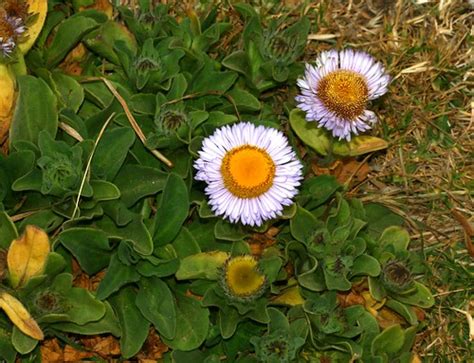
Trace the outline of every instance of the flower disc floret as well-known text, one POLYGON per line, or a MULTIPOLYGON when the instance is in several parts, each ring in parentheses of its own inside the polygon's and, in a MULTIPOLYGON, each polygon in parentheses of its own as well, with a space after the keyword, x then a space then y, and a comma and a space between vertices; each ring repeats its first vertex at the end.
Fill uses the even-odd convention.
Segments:
POLYGON ((252 198, 260 196, 269 190, 272 185, 275 174, 275 165, 273 161, 266 151, 257 147, 249 145, 243 145, 229 151, 224 157, 222 162, 221 171, 226 188, 234 195, 241 198, 252 198))
POLYGON ((293 204, 292 199, 297 193, 297 189, 302 178, 302 165, 289 145, 285 136, 278 130, 262 126, 257 126, 250 123, 239 123, 232 126, 225 126, 216 130, 214 134, 204 140, 198 158, 194 166, 198 170, 194 179, 207 182, 207 186, 205 190, 209 198, 209 203, 215 214, 223 216, 234 223, 239 222, 248 225, 260 225, 265 221, 281 215, 284 207, 293 204))
POLYGON ((390 79, 382 64, 364 52, 359 52, 348 49, 339 52, 335 50, 322 52, 316 60, 315 66, 307 64, 304 77, 297 82, 301 92, 296 98, 297 107, 306 112, 306 121, 317 121, 320 127, 324 127, 332 132, 333 136, 342 139, 351 140, 351 135, 370 129, 377 119, 374 113, 366 109, 368 101, 373 100, 386 93, 390 79))

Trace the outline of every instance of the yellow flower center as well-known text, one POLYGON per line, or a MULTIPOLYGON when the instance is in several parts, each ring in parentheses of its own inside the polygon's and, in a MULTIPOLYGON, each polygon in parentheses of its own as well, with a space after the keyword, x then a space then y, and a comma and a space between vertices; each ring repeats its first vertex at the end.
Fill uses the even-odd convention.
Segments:
POLYGON ((264 275, 258 271, 257 266, 258 262, 251 256, 240 256, 228 260, 225 270, 225 281, 228 289, 231 293, 233 295, 241 298, 252 297, 252 295, 258 295, 265 283, 265 275, 264 275))
POLYGON ((265 193, 272 186, 275 174, 275 165, 269 154, 264 149, 249 145, 244 145, 230 150, 224 157, 221 166, 221 171, 226 188, 234 195, 240 198, 255 198, 265 193))
POLYGON ((355 72, 346 70, 340 70, 330 73, 322 78, 318 85, 317 94, 327 108, 341 118, 346 119, 353 120, 362 114, 365 108, 368 98, 368 88, 366 80, 359 74, 355 72))

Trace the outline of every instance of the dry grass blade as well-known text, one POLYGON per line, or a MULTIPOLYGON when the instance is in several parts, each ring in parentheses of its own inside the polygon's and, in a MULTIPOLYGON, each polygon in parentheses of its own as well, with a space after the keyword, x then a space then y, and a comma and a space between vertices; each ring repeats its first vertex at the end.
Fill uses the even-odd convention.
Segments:
POLYGON ((61 129, 69 135, 79 142, 82 142, 83 140, 82 136, 73 128, 67 124, 63 122, 59 122, 58 126, 61 129))
MULTIPOLYGON (((132 127, 143 144, 146 145, 146 138, 144 134, 131 112, 127 104, 123 98, 114 87, 111 82, 106 79, 102 77, 101 79, 119 102, 124 110, 125 113, 132 127)), ((151 153, 166 165, 170 168, 173 167, 173 163, 157 150, 150 150, 151 153)))
POLYGON ((74 210, 72 214, 71 219, 72 220, 74 219, 79 208, 80 197, 82 193, 85 183, 88 177, 89 172, 93 156, 94 156, 97 146, 105 131, 105 130, 115 115, 115 113, 112 113, 106 121, 102 127, 93 146, 93 148, 87 162, 86 169, 85 169, 83 178, 82 178, 77 197, 75 204, 74 210))

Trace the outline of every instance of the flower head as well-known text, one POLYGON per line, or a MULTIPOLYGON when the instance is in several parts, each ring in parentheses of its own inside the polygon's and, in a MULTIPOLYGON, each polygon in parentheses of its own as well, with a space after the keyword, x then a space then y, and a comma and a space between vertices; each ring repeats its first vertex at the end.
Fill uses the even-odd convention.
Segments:
POLYGON ((17 41, 23 34, 27 30, 21 18, 9 16, 4 11, 0 11, 0 54, 4 57, 10 57, 17 45, 17 41))
POLYGON ((333 136, 350 141, 351 135, 368 130, 377 119, 374 113, 366 109, 368 101, 373 100, 386 93, 390 78, 385 72, 383 65, 366 53, 348 49, 339 52, 335 50, 322 52, 316 60, 316 66, 307 64, 304 78, 297 81, 302 93, 296 97, 297 107, 306 112, 306 121, 317 121, 320 127, 324 127, 332 132, 333 136))
POLYGON ((218 215, 222 215, 234 223, 240 221, 247 225, 261 225, 264 221, 281 215, 284 206, 291 205, 302 177, 302 165, 289 145, 285 136, 278 130, 262 126, 256 126, 250 123, 239 123, 232 126, 225 126, 215 131, 214 134, 204 140, 199 159, 195 162, 196 174, 195 179, 204 181, 208 184, 206 190, 212 210, 218 215))
POLYGON ((389 262, 383 267, 382 276, 382 280, 386 288, 391 291, 397 293, 402 292, 408 290, 412 287, 414 282, 413 277, 410 270, 400 261, 393 260, 389 262))
POLYGON ((254 300, 261 296, 265 290, 266 280, 266 276, 258 269, 258 262, 252 255, 245 255, 243 256, 229 258, 223 266, 223 271, 220 282, 223 289, 229 299, 241 302, 249 302, 254 300))

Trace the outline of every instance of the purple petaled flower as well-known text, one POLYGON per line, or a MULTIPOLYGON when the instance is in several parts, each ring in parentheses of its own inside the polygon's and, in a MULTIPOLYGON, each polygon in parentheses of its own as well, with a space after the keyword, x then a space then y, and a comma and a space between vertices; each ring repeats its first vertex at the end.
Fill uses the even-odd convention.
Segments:
POLYGON ((17 17, 6 16, 0 16, 0 54, 6 57, 10 57, 16 47, 18 38, 19 38, 26 32, 26 27, 21 19, 17 17))
POLYGON ((371 128, 377 120, 376 114, 366 109, 368 101, 375 99, 387 92, 387 88, 391 77, 386 73, 383 65, 365 52, 355 51, 351 49, 341 51, 332 50, 322 52, 316 60, 315 66, 307 64, 304 77, 299 79, 297 83, 301 90, 300 94, 296 97, 297 107, 306 112, 306 121, 317 121, 319 125, 331 131, 334 137, 350 141, 352 133, 356 135, 371 128))

